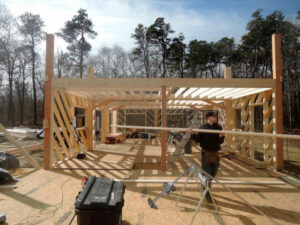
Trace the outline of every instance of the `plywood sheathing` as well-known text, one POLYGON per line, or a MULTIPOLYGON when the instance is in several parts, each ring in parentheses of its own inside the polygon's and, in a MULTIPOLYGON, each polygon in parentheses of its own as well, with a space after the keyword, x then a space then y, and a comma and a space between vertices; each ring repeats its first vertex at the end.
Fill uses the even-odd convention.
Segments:
MULTIPOLYGON (((70 167, 66 169, 55 169, 51 171, 41 170, 26 176, 17 184, 17 189, 0 192, 1 203, 0 208, 1 212, 6 214, 8 224, 26 223, 27 219, 41 220, 39 224, 55 224, 68 225, 74 212, 74 204, 76 195, 81 189, 81 177, 90 175, 103 176, 118 179, 173 179, 186 168, 178 163, 172 170, 160 171, 159 164, 155 163, 151 169, 141 169, 121 170, 115 169, 101 170, 78 169, 70 167), (60 206, 52 215, 53 210, 60 206), (21 210, 23 213, 14 213, 21 210)), ((155 211, 149 207, 147 201, 148 197, 155 197, 162 189, 162 184, 138 183, 136 184, 126 184, 125 199, 125 204, 123 208, 123 224, 135 224, 154 225, 158 224, 171 225, 183 225, 188 224, 201 194, 193 184, 189 184, 177 208, 174 204, 182 184, 176 185, 178 191, 164 197, 157 202, 159 209, 155 211)), ((248 201, 281 224, 289 225, 298 223, 300 219, 300 189, 286 184, 280 185, 227 185, 233 190, 244 197, 248 201)), ((213 185, 213 193, 220 211, 221 217, 224 224, 250 225, 271 224, 266 218, 258 214, 219 185, 213 185)), ((130 143, 111 145, 100 145, 99 150, 106 146, 103 157, 96 160, 98 162, 120 162, 121 157, 131 157, 134 161, 138 156, 146 162, 152 162, 154 157, 160 159, 160 147, 154 140, 148 143, 130 140, 130 143)), ((219 172, 217 177, 224 180, 265 181, 278 181, 278 178, 270 177, 268 170, 256 170, 237 161, 222 158, 219 172)), ((208 224, 219 225, 218 219, 213 213, 199 212, 196 217, 195 224, 208 224)), ((193 149, 193 158, 198 161, 198 149, 193 149)), ((204 207, 208 209, 213 207, 205 202, 204 207)), ((77 224, 76 218, 72 224, 77 224)))

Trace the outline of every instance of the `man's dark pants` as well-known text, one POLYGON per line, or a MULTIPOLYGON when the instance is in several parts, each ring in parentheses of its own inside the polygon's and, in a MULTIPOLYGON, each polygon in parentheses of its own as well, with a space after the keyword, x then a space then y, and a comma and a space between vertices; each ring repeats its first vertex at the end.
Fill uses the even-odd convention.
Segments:
MULTIPOLYGON (((214 177, 216 176, 218 169, 220 165, 220 160, 218 156, 216 163, 207 163, 206 160, 206 152, 204 151, 202 151, 202 157, 201 161, 202 165, 202 169, 211 176, 214 177)), ((206 174, 207 180, 210 181, 211 181, 211 177, 210 179, 206 174)))

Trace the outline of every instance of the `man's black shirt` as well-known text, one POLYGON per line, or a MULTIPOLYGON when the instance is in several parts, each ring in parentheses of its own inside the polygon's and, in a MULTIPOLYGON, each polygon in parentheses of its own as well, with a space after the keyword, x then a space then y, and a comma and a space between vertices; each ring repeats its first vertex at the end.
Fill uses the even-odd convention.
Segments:
MULTIPOLYGON (((202 133, 196 133, 191 135, 191 139, 197 142, 198 143, 200 143, 200 148, 201 146, 202 150, 209 151, 218 151, 222 148, 220 146, 224 141, 225 137, 220 137, 219 134, 215 133, 204 133, 200 132, 202 133)), ((221 130, 222 130, 222 127, 216 123, 215 123, 211 125, 207 123, 205 123, 199 128, 202 129, 221 130)))

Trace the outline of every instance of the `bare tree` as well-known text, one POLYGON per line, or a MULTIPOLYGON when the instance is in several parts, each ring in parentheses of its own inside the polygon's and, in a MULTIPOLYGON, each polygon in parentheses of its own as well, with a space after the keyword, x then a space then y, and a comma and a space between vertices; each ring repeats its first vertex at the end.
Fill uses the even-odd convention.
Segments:
POLYGON ((37 96, 35 72, 36 63, 37 51, 36 49, 38 44, 44 39, 44 33, 43 31, 44 23, 40 16, 39 15, 35 15, 29 12, 25 13, 19 17, 20 19, 19 30, 21 34, 22 34, 24 38, 24 42, 29 46, 30 46, 31 52, 32 79, 33 95, 33 103, 34 121, 34 125, 37 125, 37 96))
POLYGON ((20 124, 23 124, 24 120, 24 113, 25 97, 27 85, 26 81, 29 76, 28 75, 28 68, 30 61, 30 48, 27 47, 29 46, 22 46, 19 50, 18 64, 19 70, 18 77, 17 75, 15 81, 15 86, 18 97, 19 112, 19 116, 20 124))
POLYGON ((17 60, 19 52, 19 44, 16 39, 17 31, 15 26, 15 22, 13 18, 5 7, 1 7, 1 11, 2 11, 4 16, 1 16, 0 20, 1 20, 0 24, 1 29, 0 31, 1 35, 0 44, 0 61, 3 68, 3 72, 6 74, 8 83, 8 107, 7 122, 13 125, 15 124, 14 109, 14 83, 15 75, 17 67, 17 60))
POLYGON ((117 45, 114 45, 111 49, 110 47, 106 47, 100 48, 96 56, 90 56, 88 61, 90 65, 93 65, 95 70, 95 75, 99 77, 127 77, 129 74, 129 60, 128 53, 121 47, 117 45))

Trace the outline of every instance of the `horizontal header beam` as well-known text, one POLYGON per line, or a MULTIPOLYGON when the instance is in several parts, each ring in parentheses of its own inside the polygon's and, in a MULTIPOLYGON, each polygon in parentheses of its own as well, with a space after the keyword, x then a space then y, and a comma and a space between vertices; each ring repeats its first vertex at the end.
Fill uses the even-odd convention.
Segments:
POLYGON ((55 88, 63 88, 66 90, 70 90, 78 88, 89 90, 93 89, 97 90, 101 89, 120 88, 160 88, 161 86, 174 87, 218 87, 237 88, 244 87, 267 88, 275 88, 275 79, 255 79, 243 78, 245 79, 237 78, 233 79, 211 78, 91 78, 87 79, 81 78, 54 78, 52 85, 55 88))

